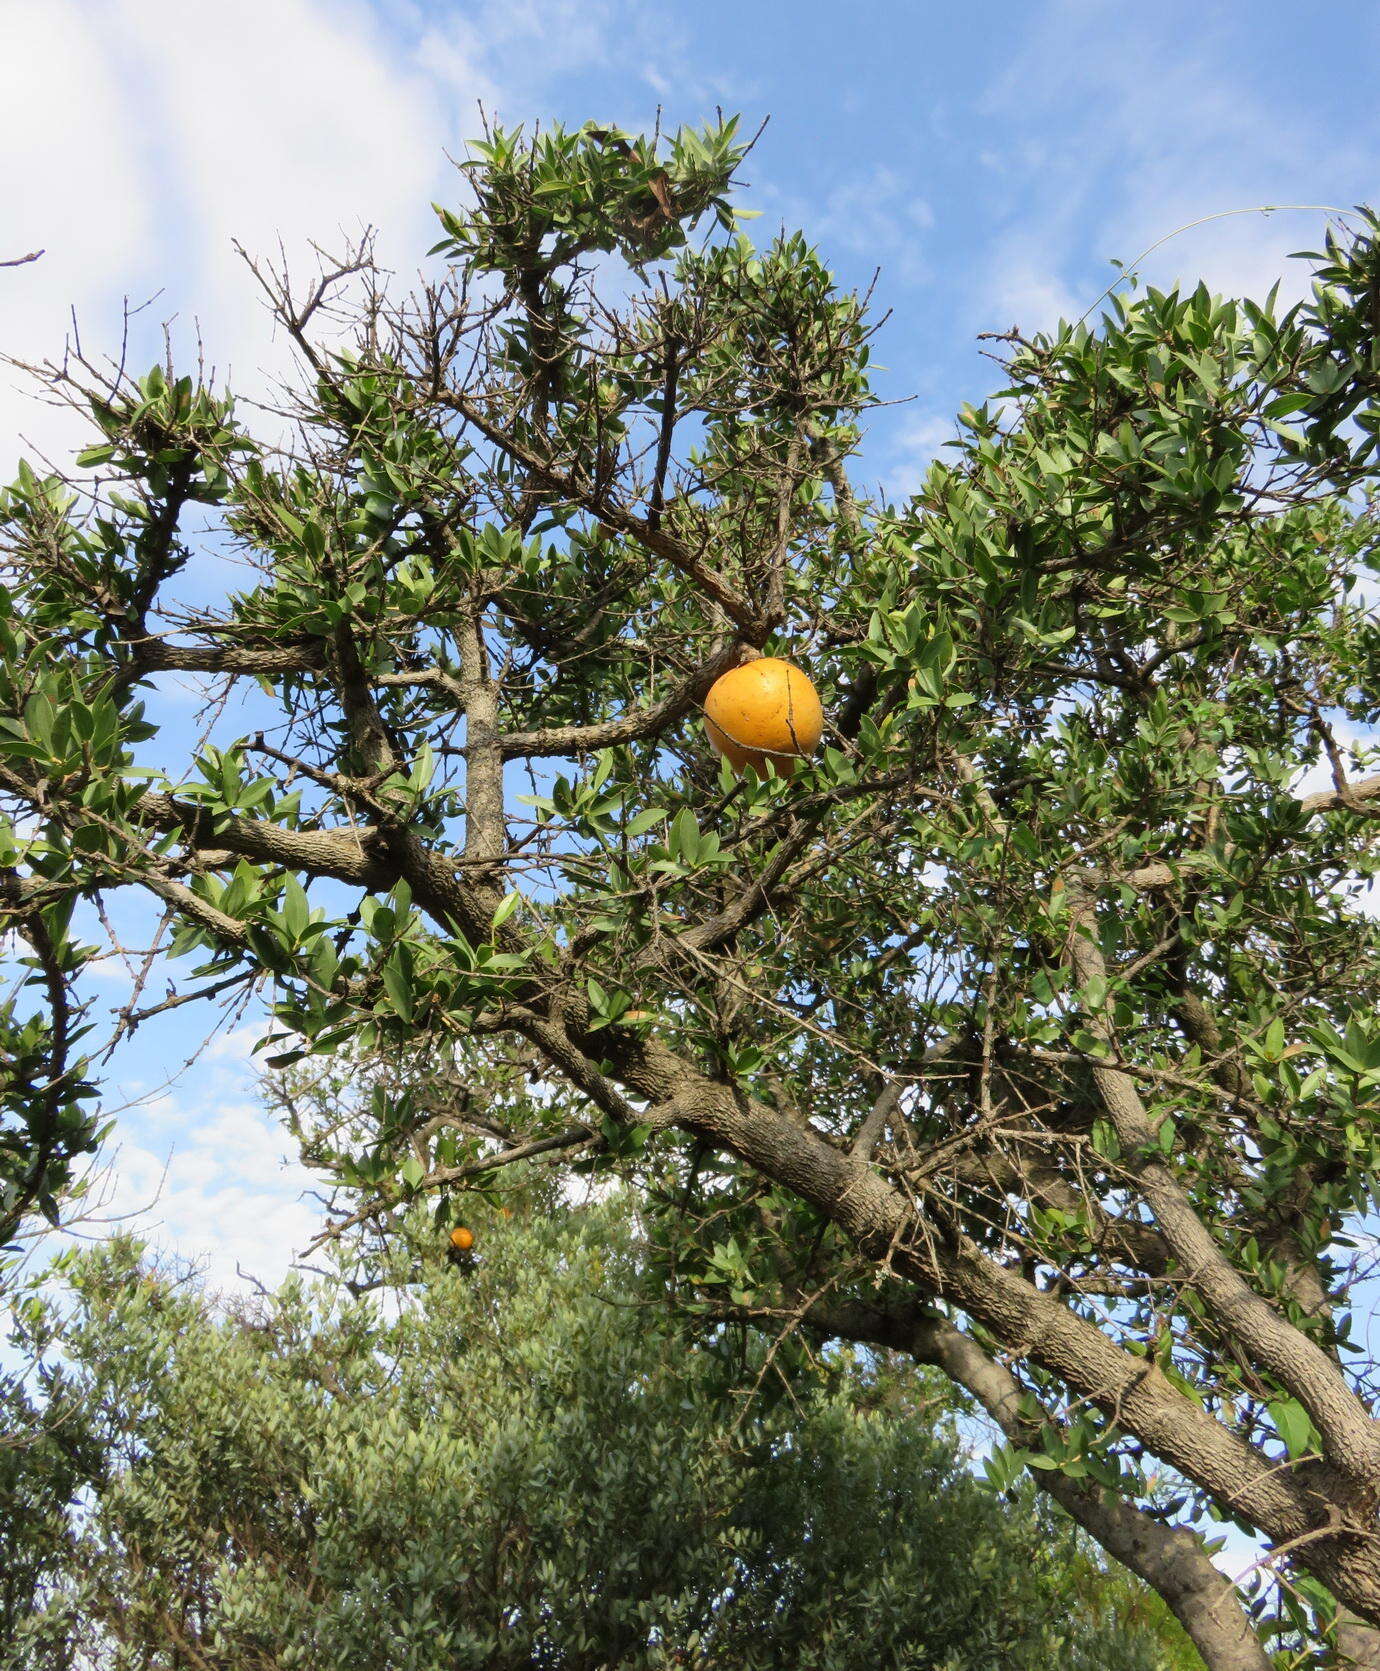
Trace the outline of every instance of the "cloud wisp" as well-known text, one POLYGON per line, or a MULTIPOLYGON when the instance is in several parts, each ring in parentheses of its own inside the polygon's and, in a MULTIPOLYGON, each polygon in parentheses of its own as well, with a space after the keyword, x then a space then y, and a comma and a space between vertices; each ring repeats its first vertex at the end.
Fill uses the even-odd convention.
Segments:
POLYGON ((1316 109, 1288 110, 1253 84, 1225 24, 1195 11, 1192 29, 1176 29, 1162 15, 1119 15, 1113 31, 1105 8, 1088 0, 1049 0, 1028 15, 1023 43, 985 91, 979 107, 1004 137, 982 154, 997 225, 974 304, 986 324, 1046 328, 1061 314, 1076 318, 1096 297, 1085 278, 1114 257, 1129 262, 1179 228, 1140 267, 1142 277, 1159 285, 1201 279, 1217 291, 1262 297, 1279 277, 1285 303, 1307 292, 1308 267, 1287 257, 1315 240, 1326 211, 1224 214, 1263 205, 1350 204, 1372 178, 1377 136, 1332 131, 1316 109))

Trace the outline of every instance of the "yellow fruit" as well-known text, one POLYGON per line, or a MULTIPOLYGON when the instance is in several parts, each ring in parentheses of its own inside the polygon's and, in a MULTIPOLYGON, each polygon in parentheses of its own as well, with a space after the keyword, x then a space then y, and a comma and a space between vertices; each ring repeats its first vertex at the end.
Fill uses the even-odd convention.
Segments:
POLYGON ((473 1246, 475 1238, 473 1232, 465 1226, 456 1226, 450 1233, 450 1241, 452 1246, 460 1251, 467 1251, 473 1246))
POLYGON ((763 777, 769 768, 781 775, 789 775, 800 757, 810 754, 818 745, 823 731, 823 712, 813 684, 799 668, 779 658, 762 657, 722 674, 711 688, 705 701, 706 728, 713 747, 740 772, 750 765, 763 777))

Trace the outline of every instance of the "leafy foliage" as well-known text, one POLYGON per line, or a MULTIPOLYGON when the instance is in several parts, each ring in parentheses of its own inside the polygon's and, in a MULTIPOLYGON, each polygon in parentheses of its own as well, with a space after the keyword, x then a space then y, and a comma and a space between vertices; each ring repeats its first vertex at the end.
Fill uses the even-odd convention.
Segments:
POLYGON ((1375 875, 1380 638, 1373 608, 1378 221, 1363 209, 1330 235, 1304 306, 1132 288, 1097 321, 1004 340, 1004 382, 907 504, 860 503, 846 473, 870 404, 866 311, 798 235, 750 246, 728 202, 742 148, 731 123, 697 136, 491 132, 469 166, 472 206, 442 212, 444 274, 399 300, 357 250, 302 298, 284 275, 260 274, 302 359, 295 439, 283 453, 248 435, 226 398, 157 372, 135 386, 73 361, 57 378, 100 430, 83 490, 25 473, 7 497, 0 789, 9 808, 3 913, 43 965, 27 1083, 10 1087, 11 1216, 30 1210, 92 1136, 68 1044, 74 972, 41 952, 44 916, 135 886, 169 914, 171 954, 195 960, 177 1000, 270 982, 280 1067, 339 1052, 409 1056, 419 1067, 311 1142, 365 1221, 493 1181, 516 1158, 622 1172, 693 1228, 664 1258, 703 1305, 789 1319, 804 1330, 897 1345, 943 1367, 1001 1423, 1016 1462, 1167 1597, 1214 1666, 1262 1671, 1264 1652, 1182 1518, 1210 1512, 1262 1533, 1278 1548, 1285 1611, 1263 1628, 1302 1633, 1301 1664, 1380 1612, 1380 1445, 1351 1307, 1377 1175, 1376 921, 1356 907, 1375 875), (807 664, 831 720, 819 758, 788 781, 732 776, 689 720, 712 678, 761 650, 807 664), (225 722, 149 767, 159 679, 188 671, 250 685, 262 729, 225 722), (233 595, 177 601, 194 507, 250 576, 233 595), (350 346, 319 340, 323 307, 362 271, 350 346), (1320 766, 1331 787, 1294 792, 1320 766))
POLYGON ((485 1214, 473 1257, 447 1264, 421 1244, 422 1280, 397 1307, 342 1300, 339 1286, 294 1284, 237 1315, 219 1316, 203 1290, 146 1266, 125 1243, 86 1257, 71 1270, 78 1308, 59 1339, 74 1368, 67 1396, 100 1443, 100 1480, 11 1650, 30 1671, 95 1655, 112 1667, 245 1666, 455 1671, 465 1667, 894 1666, 966 1671, 1059 1665, 1148 1671, 1168 1663, 1145 1605, 1090 1561, 1079 1539, 1023 1500, 1005 1512, 967 1476, 923 1375, 886 1370, 844 1353, 783 1385, 765 1369, 763 1348, 729 1331, 689 1349, 642 1287, 624 1203, 507 1219, 485 1214))

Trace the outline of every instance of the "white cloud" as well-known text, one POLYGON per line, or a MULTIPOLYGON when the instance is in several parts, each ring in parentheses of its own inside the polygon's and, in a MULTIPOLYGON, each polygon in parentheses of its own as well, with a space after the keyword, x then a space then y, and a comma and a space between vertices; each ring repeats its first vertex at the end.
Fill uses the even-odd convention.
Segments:
POLYGON ((1042 240, 1023 234, 1005 237, 996 248, 990 264, 990 276, 983 287, 982 304, 992 327, 1002 329, 1014 326, 1026 334, 1053 329, 1060 320, 1076 320, 1088 303, 1051 268, 1042 240))
POLYGON ((133 957, 113 952, 91 959, 86 966, 86 978, 98 984, 105 999, 110 1002, 127 997, 133 990, 139 960, 133 957))
MULTIPOLYGON (((92 321, 103 319, 112 346, 117 346, 120 299, 137 274, 142 280, 157 224, 156 197, 117 69, 90 24, 89 9, 72 0, 0 0, 0 153, 7 159, 1 257, 8 260, 42 248, 42 259, 21 267, 0 269, 0 351, 28 360, 59 354, 69 323, 69 305, 92 321)), ((42 452, 61 452, 74 432, 69 415, 35 402, 30 384, 0 365, 0 429, 4 450, 0 471, 8 479, 16 434, 25 433, 42 452)))
POLYGON ((1045 325, 1056 311, 1077 318, 1096 295, 1069 295, 1066 274, 1113 257, 1132 263, 1151 245, 1175 233, 1139 267, 1142 277, 1161 286, 1181 280, 1230 293, 1262 296, 1278 277, 1285 303, 1306 292, 1307 267, 1287 259, 1290 251, 1315 245, 1323 212, 1230 215, 1190 227, 1192 222, 1262 205, 1354 201, 1373 174, 1374 158, 1349 134, 1332 134, 1312 110, 1299 122, 1277 98, 1266 103, 1234 68, 1230 26, 1204 15, 1188 41, 1159 14, 1119 17, 1114 32, 1097 0, 1049 0, 1029 13, 1025 40, 989 89, 983 107, 1011 136, 983 154, 1002 231, 984 263, 989 276, 977 292, 977 309, 985 322, 1045 325))
POLYGON ((789 232, 801 227, 829 265, 830 255, 844 252, 867 266, 879 268, 888 280, 918 287, 934 279, 934 210, 929 200, 917 192, 912 179, 883 164, 848 175, 814 197, 783 187, 768 174, 760 158, 753 159, 751 204, 765 215, 753 230, 757 237, 771 237, 779 225, 789 232))
MULTIPOLYGON (((41 262, 0 271, 0 352, 28 361, 60 356, 73 309, 87 350, 97 358, 120 351, 125 300, 146 306, 130 330, 136 370, 162 353, 161 325, 171 317, 176 360, 190 367, 200 334, 206 362, 247 398, 260 399, 292 368, 291 346, 274 333, 260 290, 232 246, 277 263, 280 243, 300 287, 316 276, 315 244, 335 255, 368 225, 378 229, 377 256, 407 283, 434 239, 430 202, 461 194, 449 161, 479 129, 479 105, 509 121, 535 116, 551 103, 552 88, 580 71, 596 72, 630 107, 597 113, 632 125, 652 118, 659 90, 674 86, 681 115, 724 95, 721 80, 694 82, 682 35, 661 12, 615 0, 487 0, 442 14, 408 0, 245 0, 230 8, 204 0, 0 0, 0 153, 9 159, 1 259, 46 246, 41 262)), ((0 478, 11 472, 20 432, 58 461, 84 432, 71 413, 35 404, 29 386, 0 370, 0 478)))
MULTIPOLYGON (((417 30, 385 32, 374 9, 350 0, 242 0, 232 9, 196 0, 0 0, 0 147, 9 159, 3 257, 47 246, 41 262, 0 272, 0 350, 27 361, 59 356, 72 307, 89 353, 119 352, 124 296, 141 303, 159 292, 133 328, 139 370, 160 351, 160 322, 176 315, 173 338, 178 361, 190 364, 200 327, 207 363, 255 398, 291 364, 288 344, 275 340, 261 293, 232 246, 277 261, 281 237, 290 268, 303 284, 316 270, 313 241, 334 255, 369 224, 379 227, 378 256, 410 276, 432 239, 429 203, 445 182, 454 119, 471 132, 479 97, 494 98, 494 86, 473 63, 436 74, 416 52, 417 30)), ((34 410, 31 397, 0 388, 1 470, 11 470, 16 431, 61 454, 78 432, 70 415, 34 410)))
POLYGON ((891 168, 880 165, 867 174, 838 184, 809 216, 810 237, 826 248, 841 248, 884 266, 889 276, 910 284, 920 284, 931 276, 928 234, 934 226, 934 213, 928 201, 917 195, 912 182, 891 168))
MULTIPOLYGON (((430 204, 446 166, 442 152, 449 133, 435 82, 397 52, 368 9, 336 0, 330 8, 311 0, 243 0, 231 9, 198 0, 119 0, 109 27, 118 32, 157 140, 159 184, 170 222, 183 234, 192 268, 177 297, 187 337, 192 316, 200 321, 208 359, 227 372, 233 387, 259 392, 262 374, 279 375, 292 363, 290 344, 272 339, 261 292, 233 247, 236 241, 255 258, 286 262, 299 292, 310 291, 318 261, 313 244, 336 256, 360 238, 368 225, 379 228, 378 258, 411 272, 431 240, 430 204)), ((468 94, 489 91, 478 78, 468 94)))
POLYGON ((258 1049, 271 1029, 267 1019, 258 1019, 243 1024, 229 1031, 218 1033, 208 1041, 204 1054, 205 1060, 212 1061, 229 1062, 244 1066, 259 1066, 258 1049))
POLYGON ((474 0, 433 21, 422 42, 421 53, 437 72, 466 84, 481 64, 497 85, 485 106, 507 124, 547 117, 552 108, 561 109, 573 80, 584 74, 598 74, 606 102, 581 114, 635 130, 650 126, 658 103, 667 100, 675 122, 709 118, 717 102, 736 109, 756 101, 731 64, 707 70, 697 62, 673 8, 624 0, 474 0), (609 88, 618 89, 613 101, 607 101, 609 88))
POLYGON ((318 1181, 292 1156, 290 1141, 274 1118, 254 1102, 232 1096, 203 1107, 192 1106, 185 1092, 173 1094, 145 1112, 143 1141, 126 1141, 118 1149, 98 1221, 118 1222, 166 1252, 202 1265, 214 1285, 230 1289, 240 1280, 236 1268, 271 1285, 280 1279, 320 1226, 319 1208, 304 1195, 318 1181))
POLYGON ((424 38, 423 47, 428 56, 440 51, 451 73, 458 65, 466 74, 480 61, 496 65, 504 86, 504 101, 526 105, 558 71, 566 77, 604 62, 614 41, 614 7, 605 0, 506 0, 501 4, 485 0, 465 8, 465 16, 452 15, 437 20, 424 38))

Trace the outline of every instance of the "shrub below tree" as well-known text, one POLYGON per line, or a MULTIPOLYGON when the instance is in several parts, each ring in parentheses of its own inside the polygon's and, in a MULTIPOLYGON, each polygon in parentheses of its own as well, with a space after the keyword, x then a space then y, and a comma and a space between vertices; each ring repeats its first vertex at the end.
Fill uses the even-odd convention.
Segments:
POLYGON ((155 1271, 128 1242, 85 1256, 70 1268, 72 1314, 55 1342, 70 1365, 64 1419, 96 1439, 102 1464, 58 1548, 47 1539, 38 1610, 19 1627, 9 1663, 33 1671, 89 1665, 146 1670, 421 1671, 699 1667, 952 1671, 1154 1671, 1185 1663, 1159 1598, 1101 1570, 1078 1534, 1023 1495, 1004 1505, 966 1473, 936 1378, 843 1352, 811 1365, 732 1328, 692 1343, 649 1298, 622 1203, 578 1211, 485 1218, 474 1253, 459 1261, 425 1253, 410 1288, 350 1301, 337 1284, 288 1283, 279 1293, 220 1315, 200 1284, 155 1271))

